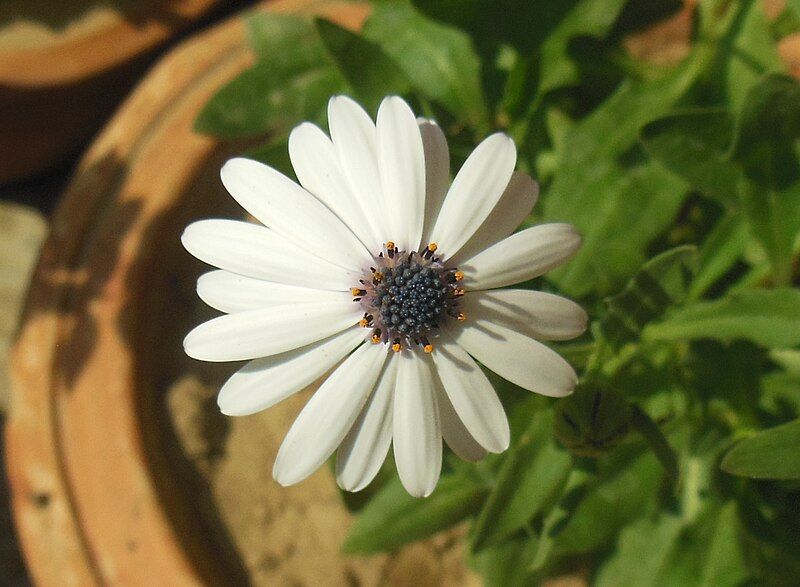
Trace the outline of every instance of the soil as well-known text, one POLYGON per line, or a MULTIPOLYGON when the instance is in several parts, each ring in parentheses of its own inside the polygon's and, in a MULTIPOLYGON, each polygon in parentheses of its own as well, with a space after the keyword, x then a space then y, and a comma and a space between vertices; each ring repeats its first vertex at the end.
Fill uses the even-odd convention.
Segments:
POLYGON ((176 432, 183 450, 210 491, 211 500, 228 531, 234 546, 254 585, 347 585, 448 586, 479 585, 481 581, 464 565, 463 527, 407 547, 395 553, 368 557, 349 557, 341 554, 340 549, 353 518, 345 506, 329 470, 324 467, 296 487, 282 488, 271 477, 272 464, 282 438, 296 415, 310 396, 311 389, 305 391, 264 412, 243 418, 227 418, 219 413, 215 399, 216 392, 224 377, 217 381, 202 381, 202 375, 187 374, 168 389, 167 403, 176 432))

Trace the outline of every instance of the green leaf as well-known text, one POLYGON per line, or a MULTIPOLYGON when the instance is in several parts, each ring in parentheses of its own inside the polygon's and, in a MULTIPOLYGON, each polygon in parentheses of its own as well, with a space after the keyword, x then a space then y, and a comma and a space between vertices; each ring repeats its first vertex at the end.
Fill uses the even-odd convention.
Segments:
POLYGON ((706 302, 699 302, 675 311, 664 322, 649 325, 644 332, 644 337, 651 340, 675 340, 705 338, 727 341, 743 338, 767 347, 787 347, 800 344, 800 290, 788 288, 769 290, 748 290, 738 291, 722 299, 706 302))
POLYGON ((800 180, 800 164, 796 150, 795 143, 800 136, 800 83, 789 77, 778 75, 769 75, 764 78, 747 93, 739 116, 737 137, 733 156, 742 166, 750 179, 761 186, 778 190, 785 189, 800 180))
POLYGON ((735 201, 739 171, 728 159, 728 152, 733 141, 734 119, 727 111, 715 109, 694 111, 672 114, 648 124, 642 129, 641 138, 643 145, 650 155, 686 181, 695 189, 722 202, 735 201))
POLYGON ((613 346, 618 347, 638 339, 644 326, 662 315, 672 305, 681 302, 685 296, 690 274, 696 263, 696 248, 691 246, 680 246, 665 252, 646 262, 620 293, 605 300, 606 311, 601 319, 600 328, 606 338, 613 346))
POLYGON ((656 490, 662 477, 662 468, 653 454, 649 451, 630 454, 636 448, 623 445, 613 454, 598 463, 605 469, 590 487, 571 515, 553 538, 553 555, 583 553, 608 544, 622 527, 651 508, 654 502, 656 490))
POLYGON ((710 504, 693 525, 682 532, 674 544, 669 557, 656 575, 657 579, 650 584, 655 586, 665 585, 709 587, 735 587, 744 584, 749 575, 740 536, 742 532, 735 502, 730 502, 724 505, 714 503, 710 504))
POLYGON ((528 587, 537 583, 532 580, 532 575, 527 566, 527 561, 531 560, 539 546, 537 538, 533 536, 521 535, 509 539, 470 555, 470 565, 480 572, 485 587, 528 587))
POLYGON ((762 2, 752 1, 741 4, 744 8, 737 16, 728 39, 728 54, 725 62, 726 70, 724 79, 728 101, 734 110, 738 110, 744 101, 749 90, 765 73, 785 71, 785 66, 777 51, 775 40, 772 38, 762 2))
POLYGON ((800 135, 800 84, 790 78, 770 74, 748 92, 741 111, 734 159, 742 165, 747 177, 740 182, 740 197, 754 236, 759 240, 768 253, 772 267, 773 281, 780 286, 791 282, 793 245, 800 229, 800 163, 795 145, 800 135))
MULTIPOLYGON (((626 82, 601 106, 574 126, 567 137, 563 156, 552 184, 546 195, 544 215, 547 221, 572 221, 590 239, 594 233, 607 234, 608 227, 604 217, 620 217, 616 205, 625 205, 629 211, 637 206, 652 214, 647 230, 651 231, 670 222, 665 212, 678 204, 683 195, 682 183, 672 174, 651 165, 646 166, 630 179, 623 178, 624 173, 617 160, 637 142, 640 130, 645 124, 666 114, 678 99, 686 93, 711 60, 712 53, 701 47, 670 75, 655 81, 636 83, 626 82), (624 190, 636 181, 650 191, 647 197, 624 190), (618 193, 610 199, 609 194, 613 188, 640 202, 631 204, 620 201, 618 193), (644 201, 656 198, 666 198, 667 203, 644 201)), ((610 262, 598 267, 600 256, 589 246, 584 246, 578 256, 563 268, 549 275, 569 295, 580 297, 598 288, 601 293, 609 291, 608 272, 621 273, 614 278, 630 275, 642 259, 641 252, 654 235, 638 228, 638 220, 625 227, 622 235, 616 234, 617 245, 634 252, 624 250, 617 256, 633 264, 625 266, 625 272, 617 272, 610 262), (629 240, 624 233, 629 231, 632 235, 629 240)), ((594 242, 603 245, 601 238, 594 238, 594 242)))
POLYGON ((749 235, 746 223, 739 212, 734 211, 727 214, 718 221, 701 246, 697 266, 697 271, 689 289, 687 297, 693 301, 697 299, 732 267, 742 256, 748 243, 749 235))
POLYGON ((304 120, 320 121, 324 117, 328 98, 332 95, 348 91, 346 81, 336 69, 328 65, 302 70, 283 78, 275 77, 272 66, 262 61, 243 73, 221 89, 206 105, 195 122, 195 130, 227 139, 233 139, 264 135, 275 132, 284 132, 304 120))
POLYGON ((248 19, 248 30, 251 43, 259 59, 255 65, 238 76, 222 88, 205 106, 194 123, 197 131, 229 139, 234 139, 286 132, 301 121, 308 120, 319 121, 323 119, 329 96, 350 90, 347 82, 330 59, 312 22, 300 17, 270 13, 262 13, 248 19), (297 51, 296 47, 303 47, 303 51, 297 51))
POLYGON ((372 12, 364 26, 362 34, 368 40, 380 46, 405 74, 417 92, 441 105, 458 118, 481 130, 486 126, 486 108, 480 84, 480 62, 469 37, 456 29, 432 21, 404 2, 381 2, 375 4, 372 12))
POLYGON ((324 19, 317 19, 316 23, 317 29, 326 48, 355 93, 355 97, 370 111, 375 112, 383 97, 392 94, 406 94, 409 89, 409 82, 405 75, 377 44, 371 42, 352 32, 324 19))
POLYGON ((295 178, 294 172, 289 155, 288 146, 288 135, 282 135, 247 151, 244 156, 264 163, 279 171, 288 177, 295 178))
POLYGON ((658 580, 657 573, 663 566, 669 555, 670 551, 682 528, 681 520, 674 515, 663 514, 653 519, 647 517, 638 519, 621 531, 616 549, 612 555, 602 563, 596 579, 596 587, 638 587, 655 586, 658 580))
POLYGON ((477 551, 510 536, 518 530, 526 526, 535 515, 550 505, 560 492, 570 472, 572 461, 570 454, 556 446, 553 437, 553 409, 540 410, 534 417, 527 430, 506 456, 498 473, 497 481, 478 517, 473 530, 473 549, 477 551))
POLYGON ((673 515, 663 513, 656 518, 641 518, 621 532, 617 550, 602 566, 597 577, 597 587, 659 587, 663 586, 708 587, 734 587, 742 584, 748 575, 738 534, 740 525, 734 503, 723 506, 713 504, 707 507, 696 524, 686 528, 681 519, 673 515))
POLYGON ((800 181, 784 190, 763 187, 752 181, 745 179, 740 184, 739 191, 742 203, 751 232, 763 246, 769 257, 772 270, 772 280, 777 285, 787 285, 791 283, 793 269, 792 264, 794 243, 800 230, 800 181))
POLYGON ((760 479, 800 479, 800 419, 780 426, 763 431, 750 438, 741 441, 728 451, 721 464, 721 468, 728 473, 735 475, 760 479))
POLYGON ((320 40, 310 18, 296 15, 271 12, 259 12, 247 19, 247 29, 249 42, 259 61, 268 61, 277 73, 286 73, 314 67, 327 60, 325 49, 320 40), (302 46, 302 51, 297 49, 302 46))
POLYGON ((583 0, 574 6, 547 38, 541 47, 539 94, 541 96, 555 89, 577 83, 579 79, 578 66, 569 55, 569 41, 578 36, 604 37, 610 30, 626 2, 622 0, 583 0))
POLYGON ((478 511, 487 493, 487 488, 464 476, 442 477, 436 489, 428 498, 418 499, 410 496, 397 478, 386 485, 362 510, 355 523, 351 528, 343 548, 346 553, 370 554, 394 549, 406 543, 424 538, 450 527, 478 511))
POLYGON ((607 176, 610 181, 607 185, 596 185, 603 197, 594 200, 593 220, 583 225, 583 244, 578 253, 555 277, 561 288, 576 296, 586 295, 593 286, 598 293, 608 293, 614 290, 644 262, 647 245, 672 223, 686 194, 686 187, 683 182, 657 164, 644 164, 617 175, 607 176))

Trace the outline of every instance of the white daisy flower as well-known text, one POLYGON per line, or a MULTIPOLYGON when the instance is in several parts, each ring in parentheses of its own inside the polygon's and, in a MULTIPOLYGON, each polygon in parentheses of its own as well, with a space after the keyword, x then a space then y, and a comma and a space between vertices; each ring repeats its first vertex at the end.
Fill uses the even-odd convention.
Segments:
POLYGON ((428 496, 439 481, 443 439, 458 456, 471 461, 508 448, 510 433, 503 407, 478 362, 518 386, 550 397, 570 394, 578 378, 569 364, 539 340, 566 340, 583 333, 588 318, 577 304, 552 294, 521 289, 497 289, 539 276, 569 259, 580 246, 580 235, 570 224, 544 224, 511 234, 529 213, 537 198, 538 186, 526 173, 515 172, 516 150, 512 139, 498 132, 479 144, 449 185, 449 154, 445 136, 434 121, 418 119, 400 97, 387 97, 380 106, 376 122, 352 99, 340 96, 329 101, 330 138, 317 126, 304 122, 290 134, 289 154, 300 185, 259 162, 238 158, 228 161, 220 171, 223 184, 240 205, 264 225, 223 219, 202 220, 189 225, 181 238, 188 252, 219 269, 199 277, 197 293, 209 305, 227 314, 197 326, 183 341, 190 357, 207 361, 250 360, 225 383, 217 400, 223 413, 243 416, 268 408, 332 371, 295 420, 277 455, 272 474, 281 485, 297 484, 316 470, 336 451, 336 479, 343 489, 357 492, 373 481, 392 444, 397 468, 405 488, 414 496, 428 496))

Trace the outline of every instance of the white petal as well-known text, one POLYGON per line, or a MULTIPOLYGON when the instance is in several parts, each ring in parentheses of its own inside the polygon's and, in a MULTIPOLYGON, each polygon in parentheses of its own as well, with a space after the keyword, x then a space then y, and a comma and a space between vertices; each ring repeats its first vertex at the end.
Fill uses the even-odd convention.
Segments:
POLYGON ((485 221, 459 252, 451 260, 451 265, 457 265, 462 261, 473 256, 510 235, 518 228, 530 213, 538 198, 539 188, 537 183, 527 174, 521 171, 515 171, 500 199, 485 221))
POLYGON ((331 138, 339 160, 352 192, 358 199, 367 218, 371 222, 373 233, 379 236, 382 243, 393 238, 388 235, 390 227, 384 220, 386 216, 377 156, 375 124, 363 108, 350 98, 343 96, 336 96, 330 99, 328 106, 328 115, 331 138))
POLYGON ((384 365, 379 381, 352 428, 348 433, 338 450, 336 464, 336 481, 342 489, 353 492, 362 490, 375 478, 386 457, 392 440, 392 403, 395 386, 398 360, 388 360, 384 365))
POLYGON ((413 497, 427 497, 435 488, 440 474, 442 458, 442 442, 435 383, 435 377, 429 360, 415 352, 404 352, 392 360, 399 361, 396 391, 394 395, 393 416, 393 442, 396 465, 402 484, 413 497))
POLYGON ((494 389, 486 376, 480 368, 461 346, 441 337, 432 355, 438 375, 453 407, 459 418, 474 439, 489 452, 499 453, 507 449, 510 441, 510 429, 504 409, 494 389))
POLYGON ((553 350, 539 342, 499 324, 493 324, 480 319, 472 320, 468 319, 467 325, 452 332, 455 341, 471 355, 491 370, 507 380, 523 388, 547 396, 560 397, 571 394, 577 381, 577 376, 571 366, 553 350))
POLYGON ((350 272, 310 254, 271 230, 251 223, 231 220, 213 219, 194 222, 186 228, 181 238, 184 247, 193 255, 204 262, 237 274, 273 282, 321 289, 345 291, 358 282, 360 273, 350 272))
POLYGON ((469 289, 490 289, 518 283, 534 278, 564 263, 577 252, 581 243, 581 236, 572 225, 563 223, 555 223, 535 226, 512 235, 460 264, 459 268, 465 273, 465 286, 469 289))
POLYGON ((364 329, 358 326, 354 326, 339 333, 315 343, 287 352, 251 361, 231 376, 223 386, 218 396, 218 405, 224 414, 232 416, 242 416, 252 414, 270 407, 311 384, 333 367, 357 346, 364 341, 364 329))
POLYGON ((468 292, 464 297, 462 307, 464 312, 468 317, 495 323, 499 323, 528 336, 541 340, 567 340, 577 337, 585 331, 588 319, 586 312, 577 304, 563 297, 548 293, 536 291, 515 289, 503 289, 499 290, 468 292))
POLYGON ((450 161, 448 144, 444 133, 435 121, 419 117, 418 122, 423 143, 425 162, 426 192, 425 197, 425 216, 422 240, 420 244, 422 248, 431 242, 430 238, 435 222, 445 198, 450 179, 450 161))
POLYGON ((184 348, 187 355, 196 359, 216 362, 246 360, 278 354, 312 343, 348 328, 358 321, 362 313, 360 305, 348 300, 340 302, 331 302, 323 304, 293 304, 226 315, 208 321, 194 328, 184 339, 184 348))
POLYGON ((231 313, 294 303, 326 303, 353 299, 349 292, 324 290, 301 287, 266 281, 242 276, 221 269, 203 274, 197 281, 197 294, 207 305, 226 313, 231 313))
POLYGON ((464 460, 474 462, 483 458, 488 453, 472 436, 466 428, 456 413, 446 393, 442 384, 438 381, 437 390, 437 401, 439 410, 442 434, 445 442, 458 457, 464 460))
POLYGON ((259 162, 242 158, 235 158, 226 162, 221 170, 222 182, 233 197, 249 212, 266 226, 310 253, 347 269, 359 271, 368 258, 368 253, 364 246, 339 218, 311 194, 281 173, 259 162))
POLYGON ((393 239, 401 250, 415 250, 421 240, 425 207, 425 158, 421 134, 415 116, 406 102, 397 96, 391 96, 384 99, 379 107, 376 124, 377 132, 378 159, 383 191, 389 216, 394 224, 393 239))
POLYGON ((326 134, 317 126, 305 121, 292 131, 289 138, 289 153, 292 164, 299 181, 304 188, 314 195, 336 214, 371 251, 379 251, 382 245, 381 236, 374 230, 360 199, 354 194, 340 164, 338 156, 333 144, 326 134))
POLYGON ((342 441, 352 426, 376 383, 387 355, 387 348, 383 345, 363 344, 323 383, 298 416, 281 445, 273 469, 273 476, 280 485, 287 486, 300 482, 320 467, 342 441))
POLYGON ((516 150, 513 141, 505 134, 497 133, 485 139, 470 155, 456 176, 442 206, 431 235, 431 241, 438 244, 443 254, 450 257, 456 254, 482 224, 496 204, 509 182, 516 162, 516 150))

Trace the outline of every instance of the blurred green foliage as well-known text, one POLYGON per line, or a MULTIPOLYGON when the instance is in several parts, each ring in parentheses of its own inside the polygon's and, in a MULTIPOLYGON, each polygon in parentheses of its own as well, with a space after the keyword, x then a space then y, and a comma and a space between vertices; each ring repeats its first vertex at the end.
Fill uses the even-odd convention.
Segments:
POLYGON ((346 543, 348 553, 368 553, 393 549, 469 519, 470 561, 489 585, 531 585, 566 569, 583 569, 596 585, 800 585, 800 280, 798 257, 800 225, 800 84, 786 75, 776 47, 779 38, 800 30, 800 2, 791 0, 776 21, 768 22, 760 0, 700 0, 694 10, 691 48, 681 61, 669 66, 635 59, 625 50, 625 37, 671 15, 681 4, 665 0, 504 0, 376 1, 360 33, 325 20, 260 13, 249 18, 249 35, 258 63, 222 88, 197 119, 197 130, 254 147, 249 153, 291 174, 285 149, 288 131, 304 119, 323 124, 329 95, 351 94, 373 112, 383 95, 400 93, 420 112, 437 119, 448 135, 455 169, 486 133, 501 128, 517 140, 520 165, 542 183, 542 202, 529 220, 573 222, 584 233, 585 245, 573 262, 530 285, 573 296, 589 310, 593 325, 585 338, 556 346, 582 373, 578 395, 568 404, 534 396, 492 376, 506 406, 512 427, 512 448, 474 464, 447 457, 440 486, 426 501, 410 498, 390 473, 362 500, 348 501, 360 512, 346 543))

